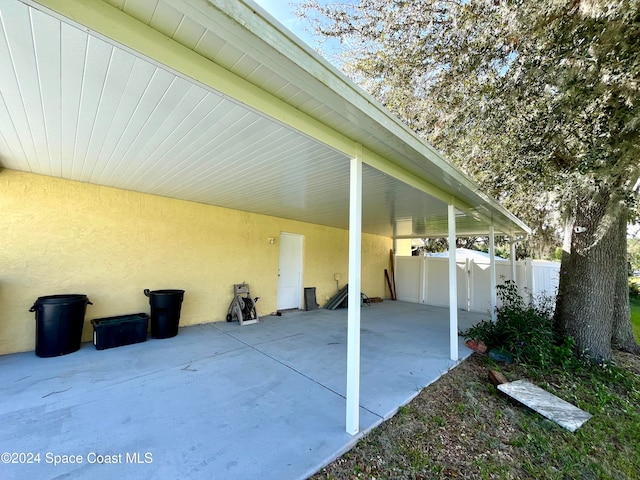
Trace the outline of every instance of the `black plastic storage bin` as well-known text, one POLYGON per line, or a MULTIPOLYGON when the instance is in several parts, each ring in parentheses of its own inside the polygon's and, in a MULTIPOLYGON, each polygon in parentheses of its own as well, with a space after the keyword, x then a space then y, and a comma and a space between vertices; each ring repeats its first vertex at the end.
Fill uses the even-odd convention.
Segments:
POLYGON ((151 310, 151 314, 150 318, 151 324, 151 334, 153 338, 161 339, 173 337, 177 335, 178 331, 181 307, 185 291, 183 290, 157 290, 151 291, 145 288, 144 293, 149 299, 151 310))
POLYGON ((93 342, 97 350, 101 350, 116 347, 138 343, 146 341, 148 327, 149 315, 145 313, 130 314, 91 320, 94 329, 93 342))
POLYGON ((68 354, 79 350, 81 341, 87 304, 92 304, 86 295, 76 294, 56 295, 39 297, 29 311, 35 312, 36 326, 36 355, 40 357, 53 357, 68 354))

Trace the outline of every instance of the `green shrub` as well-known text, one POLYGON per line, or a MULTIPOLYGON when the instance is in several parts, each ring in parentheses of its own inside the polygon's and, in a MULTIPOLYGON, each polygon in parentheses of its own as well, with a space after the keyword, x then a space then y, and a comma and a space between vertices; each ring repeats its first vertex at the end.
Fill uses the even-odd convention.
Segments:
POLYGON ((630 298, 635 299, 640 299, 640 277, 630 277, 629 280, 629 294, 630 298))
POLYGON ((574 359, 573 349, 574 345, 572 338, 561 339, 554 333, 552 316, 553 312, 551 299, 547 297, 533 299, 530 303, 526 302, 518 292, 516 284, 511 281, 506 281, 503 285, 499 285, 497 293, 501 301, 501 306, 496 308, 496 322, 484 320, 467 330, 461 333, 465 338, 481 340, 486 344, 489 349, 494 348, 512 354, 517 362, 542 367, 550 367, 554 366, 567 367, 574 359))

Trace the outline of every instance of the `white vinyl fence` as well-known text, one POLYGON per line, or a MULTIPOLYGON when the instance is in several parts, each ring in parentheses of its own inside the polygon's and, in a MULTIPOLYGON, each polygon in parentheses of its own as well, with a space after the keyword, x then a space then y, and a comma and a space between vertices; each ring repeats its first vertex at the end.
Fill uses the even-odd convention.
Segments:
MULTIPOLYGON (((449 305, 448 280, 448 258, 416 256, 397 256, 395 270, 397 300, 445 307, 449 305)), ((457 274, 458 308, 469 311, 486 312, 491 309, 491 295, 490 266, 489 261, 468 258, 457 260, 457 274)), ((536 298, 543 295, 555 296, 559 280, 560 263, 528 259, 516 262, 516 282, 523 298, 536 298)), ((513 280, 511 263, 507 261, 496 261, 496 285, 502 284, 507 280, 513 280)))

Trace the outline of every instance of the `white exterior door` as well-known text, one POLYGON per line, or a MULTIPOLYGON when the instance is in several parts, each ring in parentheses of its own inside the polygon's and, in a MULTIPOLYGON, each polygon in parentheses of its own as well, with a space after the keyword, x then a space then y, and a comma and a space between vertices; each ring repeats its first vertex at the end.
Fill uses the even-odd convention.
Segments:
POLYGON ((303 235, 284 233, 280 233, 280 251, 278 281, 278 310, 301 308, 302 286, 303 235))

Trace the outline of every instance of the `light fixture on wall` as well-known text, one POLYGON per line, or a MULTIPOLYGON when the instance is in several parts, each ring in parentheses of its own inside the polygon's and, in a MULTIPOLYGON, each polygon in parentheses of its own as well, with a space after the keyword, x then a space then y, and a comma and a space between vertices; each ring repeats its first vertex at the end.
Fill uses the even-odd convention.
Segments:
POLYGON ((269 237, 268 240, 269 243, 273 245, 275 242, 275 238, 273 237, 269 237))

